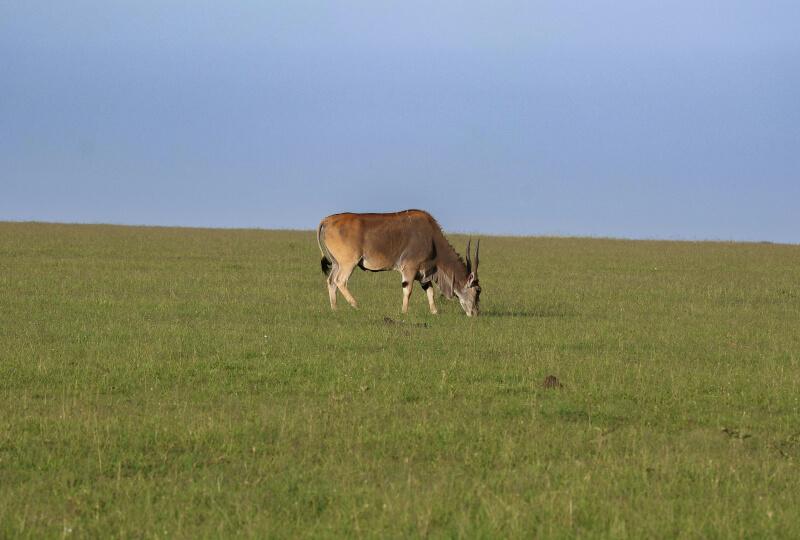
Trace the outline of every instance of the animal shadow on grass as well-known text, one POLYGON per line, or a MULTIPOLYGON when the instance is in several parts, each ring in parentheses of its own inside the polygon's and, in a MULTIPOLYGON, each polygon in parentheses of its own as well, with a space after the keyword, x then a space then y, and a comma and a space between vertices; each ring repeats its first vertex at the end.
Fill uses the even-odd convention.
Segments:
POLYGON ((480 316, 493 317, 520 317, 543 318, 561 318, 574 317, 578 315, 577 311, 571 306, 567 304, 540 304, 530 308, 516 309, 517 308, 482 311, 480 316))
POLYGON ((382 322, 383 325, 391 326, 396 325, 419 328, 428 328, 429 326, 427 322, 419 323, 410 323, 405 321, 399 320, 395 320, 389 317, 384 316, 382 322))

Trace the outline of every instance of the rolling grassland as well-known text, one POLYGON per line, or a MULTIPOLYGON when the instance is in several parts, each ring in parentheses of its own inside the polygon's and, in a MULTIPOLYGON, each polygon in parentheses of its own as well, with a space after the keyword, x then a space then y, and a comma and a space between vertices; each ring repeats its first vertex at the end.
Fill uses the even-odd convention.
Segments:
MULTIPOLYGON (((408 317, 401 316, 400 274, 355 272, 349 284, 361 307, 354 311, 341 299, 338 313, 330 312, 314 232, 150 228, 0 222, 0 538, 376 537, 508 537, 709 538, 800 537, 800 245, 484 237, 481 243, 482 315, 469 320, 456 303, 438 299, 440 316, 429 315, 424 292, 416 285, 408 317), (563 386, 542 385, 550 374, 563 386)), ((449 235, 457 249, 464 250, 465 236, 449 235)))

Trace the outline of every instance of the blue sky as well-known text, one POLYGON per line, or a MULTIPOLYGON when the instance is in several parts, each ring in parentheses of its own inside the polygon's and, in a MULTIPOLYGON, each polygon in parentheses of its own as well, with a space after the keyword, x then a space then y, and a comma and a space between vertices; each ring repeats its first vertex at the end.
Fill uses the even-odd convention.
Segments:
POLYGON ((415 207, 429 209, 448 230, 504 234, 567 235, 800 242, 800 3, 717 1, 433 2, 43 2, 0 2, 0 219, 226 227, 314 228, 322 216, 339 211, 386 211, 415 207))

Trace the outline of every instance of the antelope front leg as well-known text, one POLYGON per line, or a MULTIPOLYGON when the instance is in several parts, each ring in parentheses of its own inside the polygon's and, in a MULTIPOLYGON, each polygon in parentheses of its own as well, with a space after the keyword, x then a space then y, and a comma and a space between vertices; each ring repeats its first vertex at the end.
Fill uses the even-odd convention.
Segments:
POLYGON ((431 313, 435 315, 438 314, 438 311, 435 304, 434 297, 434 290, 432 285, 429 282, 426 286, 422 285, 426 292, 431 313))
POLYGON ((403 296, 402 313, 406 314, 408 310, 408 306, 409 300, 412 290, 413 283, 413 279, 405 279, 404 277, 402 284, 403 292, 403 296))

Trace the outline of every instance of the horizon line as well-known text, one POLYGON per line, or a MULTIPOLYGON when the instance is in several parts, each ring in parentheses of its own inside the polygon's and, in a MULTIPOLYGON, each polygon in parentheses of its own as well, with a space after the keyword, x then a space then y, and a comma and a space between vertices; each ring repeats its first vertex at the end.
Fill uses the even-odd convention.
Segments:
MULTIPOLYGON (((800 246, 800 242, 787 242, 767 240, 749 240, 698 238, 693 239, 682 237, 643 237, 577 234, 556 234, 550 233, 532 234, 510 233, 487 233, 471 231, 450 230, 446 228, 445 233, 466 236, 474 236, 504 238, 538 238, 571 239, 606 240, 640 242, 673 242, 698 243, 751 244, 790 246, 800 246)), ((306 232, 313 233, 315 229, 247 226, 211 226, 154 224, 132 223, 61 221, 27 220, 14 220, 0 219, 0 225, 5 224, 65 225, 70 226, 96 226, 130 228, 217 230, 226 231, 264 231, 287 232, 306 232)))

